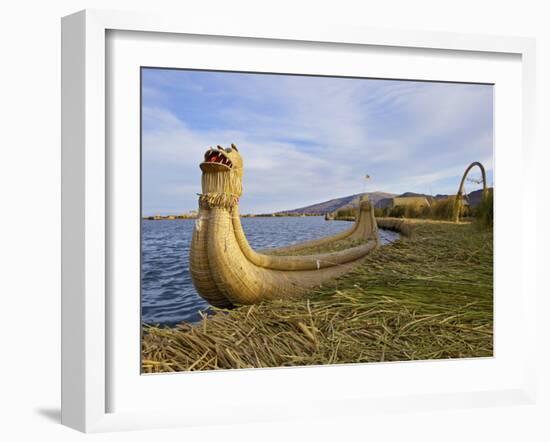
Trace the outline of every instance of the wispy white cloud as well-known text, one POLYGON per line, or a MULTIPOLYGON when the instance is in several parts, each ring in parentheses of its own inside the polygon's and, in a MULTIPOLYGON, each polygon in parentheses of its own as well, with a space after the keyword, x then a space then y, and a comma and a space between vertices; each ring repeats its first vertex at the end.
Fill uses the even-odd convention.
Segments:
POLYGON ((189 210, 196 206, 196 192, 200 191, 200 171, 198 167, 205 149, 212 145, 236 143, 240 147, 245 163, 245 193, 242 200, 243 211, 257 212, 286 209, 362 191, 365 172, 371 174, 370 190, 433 192, 452 192, 457 178, 469 162, 482 159, 492 171, 492 89, 488 86, 430 83, 213 73, 189 73, 185 71, 171 71, 169 76, 157 74, 145 84, 149 92, 144 97, 143 119, 144 209, 164 207, 166 212, 189 210), (164 99, 169 88, 173 94, 168 102, 164 99))

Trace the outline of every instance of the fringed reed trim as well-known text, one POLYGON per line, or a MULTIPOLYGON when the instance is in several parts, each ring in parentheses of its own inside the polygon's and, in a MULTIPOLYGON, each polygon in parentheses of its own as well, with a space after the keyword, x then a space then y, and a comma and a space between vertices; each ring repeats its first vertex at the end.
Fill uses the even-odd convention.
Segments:
POLYGON ((225 193, 240 196, 242 193, 242 174, 235 170, 230 171, 213 173, 203 173, 202 178, 202 190, 203 194, 221 194, 225 193))
POLYGON ((199 195, 199 206, 201 209, 220 208, 230 210, 238 204, 239 198, 238 196, 224 193, 209 193, 199 195))

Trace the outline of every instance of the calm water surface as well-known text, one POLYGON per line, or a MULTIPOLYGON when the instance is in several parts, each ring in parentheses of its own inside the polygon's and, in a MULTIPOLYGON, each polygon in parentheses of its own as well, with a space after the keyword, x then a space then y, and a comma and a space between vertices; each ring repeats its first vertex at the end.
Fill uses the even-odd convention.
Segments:
MULTIPOLYGON (((142 319, 144 323, 152 324, 171 325, 184 321, 195 322, 200 319, 199 310, 206 311, 210 305, 197 294, 192 282, 188 262, 190 244, 195 220, 143 220, 142 226, 142 319)), ((350 223, 339 221, 325 221, 323 217, 275 217, 271 218, 242 218, 242 225, 251 246, 256 249, 282 246, 340 232, 350 227, 350 223)), ((398 238, 398 233, 380 229, 380 236, 383 244, 391 242, 398 238)))

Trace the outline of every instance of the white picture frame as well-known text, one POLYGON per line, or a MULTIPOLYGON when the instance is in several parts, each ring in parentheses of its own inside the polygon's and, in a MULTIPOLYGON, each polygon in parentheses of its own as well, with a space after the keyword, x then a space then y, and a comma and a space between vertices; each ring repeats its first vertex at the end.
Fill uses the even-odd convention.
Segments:
MULTIPOLYGON (((375 46, 382 51, 386 48, 423 49, 474 53, 481 58, 486 54, 510 54, 521 58, 521 107, 521 158, 524 175, 534 170, 535 40, 526 38, 348 28, 343 26, 294 28, 279 23, 270 28, 249 23, 211 23, 193 18, 170 17, 107 11, 87 10, 62 18, 62 349, 62 423, 85 432, 207 424, 212 419, 199 409, 194 413, 185 410, 111 411, 109 406, 111 350, 108 336, 112 321, 108 292, 108 247, 113 231, 108 228, 112 201, 110 196, 107 121, 109 114, 107 95, 109 91, 106 73, 108 51, 106 37, 108 32, 150 32, 172 35, 216 36, 224 38, 268 39, 292 44, 302 42, 348 46, 375 46)), ((382 409, 389 412, 403 410, 496 405, 506 403, 533 403, 536 387, 532 355, 534 339, 526 339, 523 351, 518 357, 522 366, 521 383, 515 379, 503 387, 484 390, 478 387, 461 393, 431 392, 424 394, 350 397, 343 394, 312 401, 312 407, 287 407, 286 411, 276 405, 260 408, 253 403, 240 405, 245 421, 298 417, 333 415, 336 402, 339 414, 360 414, 382 409)), ((525 266, 525 255, 535 256, 535 233, 521 228, 521 307, 524 313, 519 320, 526 337, 535 334, 536 301, 535 266, 525 266)), ((517 222, 534 216, 535 192, 519 189, 523 206, 517 222)), ((236 417, 219 412, 217 422, 236 422, 236 417)), ((254 380, 260 385, 274 374, 266 371, 254 380)), ((222 383, 229 373, 215 373, 216 381, 222 383)), ((240 379, 254 376, 251 371, 241 371, 240 379)), ((355 377, 363 366, 354 366, 355 377)), ((172 383, 168 375, 163 382, 172 383)), ((421 364, 416 370, 423 371, 421 364)))

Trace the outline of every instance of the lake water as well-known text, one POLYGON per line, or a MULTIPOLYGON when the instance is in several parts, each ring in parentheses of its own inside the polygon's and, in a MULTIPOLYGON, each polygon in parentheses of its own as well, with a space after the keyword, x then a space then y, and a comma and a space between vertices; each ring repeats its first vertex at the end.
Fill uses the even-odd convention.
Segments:
MULTIPOLYGON (((195 220, 142 220, 142 321, 149 324, 172 325, 181 322, 195 322, 200 319, 199 310, 206 311, 210 305, 200 297, 194 288, 189 270, 189 251, 195 220)), ((326 221, 320 216, 313 217, 288 217, 242 218, 242 224, 248 240, 254 249, 260 249, 283 246, 337 233, 350 227, 351 223, 340 221, 326 221)), ((392 242, 399 237, 397 233, 380 229, 381 244, 392 242)))

